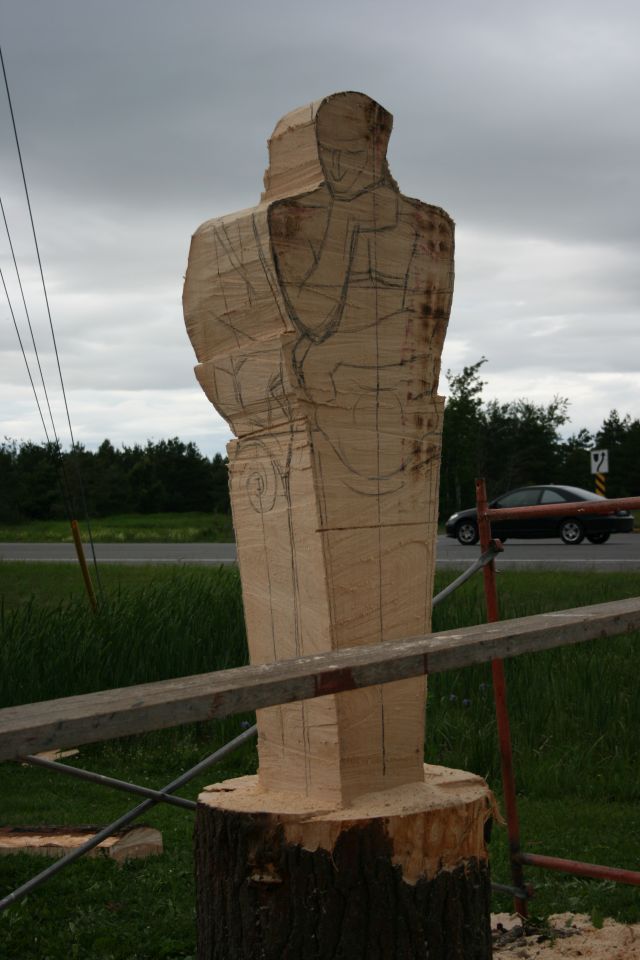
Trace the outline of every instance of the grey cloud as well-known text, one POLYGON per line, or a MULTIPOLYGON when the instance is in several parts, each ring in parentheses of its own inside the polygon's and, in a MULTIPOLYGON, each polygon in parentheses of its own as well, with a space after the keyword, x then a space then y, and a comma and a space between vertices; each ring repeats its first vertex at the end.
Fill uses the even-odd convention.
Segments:
MULTIPOLYGON (((638 352, 639 257, 638 180, 640 129, 638 125, 640 8, 634 2, 582 0, 520 4, 499 0, 481 4, 463 0, 444 6, 400 0, 393 6, 381 0, 327 1, 321 9, 299 2, 212 4, 207 0, 57 1, 5 6, 0 26, 65 373, 76 390, 133 391, 147 412, 135 429, 148 429, 153 417, 150 390, 188 391, 197 410, 204 403, 201 423, 219 424, 193 381, 193 354, 183 331, 180 297, 190 235, 204 219, 257 203, 267 159, 266 141, 277 119, 291 108, 337 89, 364 89, 391 110, 395 118, 389 161, 404 192, 445 207, 458 222, 457 280, 448 351, 459 362, 472 362, 484 352, 504 384, 535 383, 546 368, 559 379, 634 369, 638 352)), ((0 185, 22 262, 29 263, 29 291, 38 289, 12 137, 0 136, 0 185)), ((22 376, 9 327, 0 336, 13 383, 22 376)), ((9 131, 7 106, 0 95, 0 130, 9 131)), ((46 344, 46 320, 39 305, 33 313, 46 344)), ((606 393, 590 381, 594 403, 606 404, 606 393)), ((98 435, 99 406, 92 405, 91 436, 98 435)), ((8 269, 6 244, 0 239, 0 261, 8 269)), ((131 411, 117 399, 111 409, 131 411)))

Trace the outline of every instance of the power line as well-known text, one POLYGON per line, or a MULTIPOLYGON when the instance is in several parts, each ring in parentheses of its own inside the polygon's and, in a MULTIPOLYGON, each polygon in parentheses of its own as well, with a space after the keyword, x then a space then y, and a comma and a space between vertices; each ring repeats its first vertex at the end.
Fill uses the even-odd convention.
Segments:
POLYGON ((75 447, 75 443, 60 361, 49 302, 35 226, 20 145, 7 75, 1 46, 0 49, 0 58, 14 135, 23 183, 37 259, 41 280, 49 324, 59 376, 66 414, 73 449, 75 447))
MULTIPOLYGON (((13 245, 3 202, 0 195, 0 206, 18 283, 26 316, 34 353, 38 368, 51 423, 52 430, 56 443, 59 443, 53 415, 38 351, 36 346, 34 333, 21 279, 20 273, 13 245)), ((15 317, 9 298, 8 292, 3 278, 3 283, 18 336, 25 360, 27 363, 15 317)), ((43 426, 49 443, 49 438, 43 421, 43 426)), ((42 412, 38 403, 38 408, 42 417, 42 412)), ((32 384, 35 394, 35 387, 32 380, 32 384)), ((30 380, 31 375, 29 370, 30 380)), ((36 401, 38 402, 37 394, 36 401)))
POLYGON ((102 595, 102 590, 94 542, 91 529, 84 485, 79 467, 76 442, 73 431, 58 349, 43 269, 24 166, 8 79, 1 47, 0 48, 0 60, 19 162, 37 259, 56 362, 71 442, 71 446, 85 519, 87 526, 93 562, 99 589, 102 595))
POLYGON ((71 520, 71 501, 69 487, 64 466, 64 462, 61 455, 60 445, 54 428, 55 444, 51 441, 45 421, 40 400, 37 393, 31 370, 15 315, 15 314, 2 269, 0 266, 0 276, 24 361, 44 431, 48 446, 55 451, 54 462, 56 457, 59 469, 58 480, 63 501, 69 520, 71 520))
POLYGON ((42 409, 33 378, 31 370, 13 308, 2 269, 0 266, 0 277, 5 293, 9 308, 28 375, 40 417, 47 442, 50 446, 52 442, 49 436, 42 409))

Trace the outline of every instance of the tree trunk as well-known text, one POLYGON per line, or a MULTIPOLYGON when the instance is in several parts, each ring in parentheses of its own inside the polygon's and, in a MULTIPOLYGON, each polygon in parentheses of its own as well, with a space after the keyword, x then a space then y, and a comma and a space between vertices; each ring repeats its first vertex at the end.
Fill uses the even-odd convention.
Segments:
POLYGON ((246 777, 211 786, 199 799, 196 825, 198 960, 486 960, 491 957, 490 884, 483 832, 494 802, 482 779, 457 771, 428 766, 425 785, 413 785, 360 798, 351 808, 313 812, 300 797, 261 792, 256 777, 246 777))

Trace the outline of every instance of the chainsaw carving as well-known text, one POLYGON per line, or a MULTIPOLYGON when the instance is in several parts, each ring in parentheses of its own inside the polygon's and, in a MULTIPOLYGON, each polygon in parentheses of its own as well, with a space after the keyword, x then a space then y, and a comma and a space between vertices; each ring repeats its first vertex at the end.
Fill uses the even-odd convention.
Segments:
MULTIPOLYGON (((443 210, 401 195, 385 160, 393 118, 363 93, 339 93, 288 114, 278 124, 269 143, 270 163, 260 204, 252 209, 205 222, 193 236, 184 293, 185 321, 198 359, 197 376, 206 394, 238 438, 229 444, 230 484, 251 660, 260 663, 425 633, 429 630, 436 532, 442 403, 437 391, 441 352, 450 309, 453 281, 453 222, 443 210)), ((321 802, 344 805, 363 794, 423 780, 425 680, 416 679, 335 695, 258 711, 260 789, 293 791, 321 802)))

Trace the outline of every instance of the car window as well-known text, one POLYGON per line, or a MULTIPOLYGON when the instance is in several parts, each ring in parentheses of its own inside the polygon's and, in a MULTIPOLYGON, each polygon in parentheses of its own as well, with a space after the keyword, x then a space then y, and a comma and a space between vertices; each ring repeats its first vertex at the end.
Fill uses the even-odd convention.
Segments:
POLYGON ((542 504, 546 504, 559 503, 566 502, 566 497, 557 491, 553 490, 543 490, 540 502, 542 504))
POLYGON ((563 488, 566 492, 569 500, 573 501, 574 499, 583 500, 600 500, 607 499, 600 495, 588 490, 571 486, 563 486, 563 488))
POLYGON ((530 506, 538 504, 540 493, 540 488, 518 490, 501 497, 496 503, 496 507, 501 508, 508 508, 530 506))

